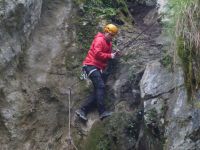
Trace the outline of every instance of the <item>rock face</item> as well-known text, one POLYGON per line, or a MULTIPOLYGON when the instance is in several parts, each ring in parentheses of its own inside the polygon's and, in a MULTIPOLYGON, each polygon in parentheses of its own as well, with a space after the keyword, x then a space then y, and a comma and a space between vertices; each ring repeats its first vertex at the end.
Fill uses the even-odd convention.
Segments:
MULTIPOLYGON (((158 142, 157 145, 161 144, 160 145, 159 147, 154 147, 155 142, 149 142, 148 139, 149 138, 153 139, 153 141, 163 140, 164 141, 165 128, 168 124, 166 123, 170 120, 167 116, 167 113, 171 111, 172 110, 169 110, 170 105, 168 104, 174 99, 176 99, 176 89, 178 89, 183 86, 184 82, 183 77, 183 73, 179 67, 174 73, 172 72, 171 72, 162 66, 162 64, 158 61, 153 61, 147 65, 143 76, 140 82, 141 96, 143 98, 144 102, 144 118, 145 126, 150 133, 150 135, 154 135, 150 138, 148 133, 145 141, 150 144, 146 145, 150 145, 150 149, 163 149, 162 142, 158 142)), ((148 147, 145 148, 148 149, 148 147)))
MULTIPOLYGON (((7 150, 15 149, 18 150, 40 150, 49 149, 68 150, 73 149, 69 144, 68 111, 71 110, 71 133, 74 141, 77 147, 84 150, 105 149, 125 150, 129 149, 148 150, 159 150, 163 149, 172 150, 195 150, 200 149, 200 113, 199 106, 200 92, 197 92, 194 102, 188 102, 187 95, 184 85, 183 72, 179 66, 174 69, 172 73, 169 69, 170 64, 166 59, 163 47, 167 48, 168 43, 160 36, 161 32, 161 28, 158 22, 149 30, 144 33, 135 41, 131 41, 128 46, 124 47, 124 43, 131 40, 136 37, 149 25, 156 20, 157 10, 151 8, 157 4, 156 0, 136 1, 129 1, 130 5, 135 7, 137 5, 144 9, 133 10, 132 14, 135 20, 135 25, 120 26, 121 30, 116 43, 117 48, 122 50, 123 56, 119 59, 114 60, 110 63, 111 69, 107 72, 112 72, 107 83, 106 107, 114 112, 113 116, 100 122, 97 112, 93 112, 88 115, 89 120, 86 124, 82 123, 74 114, 74 110, 80 106, 80 102, 85 98, 85 94, 89 92, 90 88, 86 82, 79 80, 80 66, 83 52, 78 49, 75 40, 79 35, 74 24, 76 21, 76 9, 71 0, 59 0, 55 1, 49 0, 5 0, 0 2, 0 117, 0 149, 7 150), (71 109, 69 108, 68 101, 70 91, 71 93, 71 109)), ((83 15, 83 8, 81 8, 79 13, 83 15)))
POLYGON ((42 0, 37 0, 35 1, 31 0, 28 1, 1 1, 0 6, 0 11, 1 16, 0 23, 0 41, 1 39, 0 45, 1 49, 0 54, 0 63, 1 77, 0 82, 1 96, 0 100, 1 106, 0 113, 1 127, 0 131, 1 135, 1 139, 0 141, 2 149, 11 149, 12 146, 7 143, 14 138, 16 139, 23 138, 24 133, 22 128, 18 128, 18 125, 22 122, 18 119, 27 113, 29 107, 25 107, 30 104, 24 96, 23 92, 19 90, 21 82, 16 75, 16 70, 20 61, 19 59, 23 52, 27 43, 27 39, 37 24, 40 18, 42 6, 42 0))
POLYGON ((9 63, 14 60, 14 58, 18 56, 23 50, 25 48, 26 40, 29 36, 37 24, 40 18, 42 6, 42 0, 34 0, 36 1, 31 0, 25 1, 18 0, 16 1, 1 1, 0 4, 0 16, 1 14, 0 23, 0 28, 1 26, 0 33, 1 41, 0 48, 1 46, 0 65, 0 69, 2 69, 9 63))
POLYGON ((68 86, 73 84, 73 77, 68 80, 65 64, 65 57, 66 47, 68 47, 67 51, 74 50, 70 48, 73 38, 71 30, 68 32, 70 13, 72 9, 71 1, 66 1, 30 0, 20 1, 1 1, 1 37, 1 49, 0 53, 1 59, 1 70, 0 89, 1 93, 0 104, 1 104, 0 111, 0 132, 1 136, 0 139, 1 149, 64 149, 68 145, 65 142, 67 132, 66 127, 68 118, 67 113, 68 110, 66 106, 68 94, 68 86), (58 138, 60 142, 55 142, 58 138))
POLYGON ((157 0, 142 0, 138 2, 142 4, 143 4, 147 6, 155 6, 157 4, 157 0))
MULTIPOLYGON (((147 65, 146 69, 140 83, 141 93, 142 97, 145 101, 144 102, 144 110, 145 114, 144 117, 146 126, 156 138, 160 138, 161 135, 164 138, 166 138, 165 149, 174 150, 194 149, 199 149, 199 123, 196 123, 200 120, 199 113, 199 109, 191 104, 197 102, 188 102, 187 95, 186 91, 184 87, 183 73, 181 69, 177 69, 173 74, 164 69, 159 62, 154 62, 147 65)), ((154 149, 158 149, 153 147, 152 147, 154 149)), ((196 98, 198 99, 198 95, 196 98)))
MULTIPOLYGON (((199 109, 196 105, 196 101, 192 104, 188 102, 187 95, 185 88, 182 87, 177 90, 177 94, 175 99, 174 99, 170 102, 169 107, 168 115, 167 119, 169 122, 166 128, 166 132, 167 142, 166 147, 169 149, 177 150, 181 150, 188 149, 195 150, 200 148, 199 133, 200 125, 199 127, 200 113, 199 109)), ((199 100, 198 95, 196 98, 198 99, 197 102, 199 102, 199 100)))
POLYGON ((141 97, 145 99, 150 98, 157 97, 162 94, 167 93, 168 93, 176 87, 183 85, 184 81, 182 72, 181 74, 179 69, 176 73, 178 74, 170 73, 167 69, 163 69, 163 67, 160 62, 156 61, 158 62, 149 63, 146 68, 143 76, 140 83, 141 91, 141 97))

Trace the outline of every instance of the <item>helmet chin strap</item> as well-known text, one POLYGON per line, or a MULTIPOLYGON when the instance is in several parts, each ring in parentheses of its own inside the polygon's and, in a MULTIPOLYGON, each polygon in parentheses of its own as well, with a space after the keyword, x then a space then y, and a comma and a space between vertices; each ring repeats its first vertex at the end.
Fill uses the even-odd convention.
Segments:
POLYGON ((113 40, 109 39, 106 39, 107 42, 111 42, 113 40))
POLYGON ((106 41, 109 42, 113 41, 111 40, 113 39, 108 37, 109 35, 109 33, 104 33, 106 41))

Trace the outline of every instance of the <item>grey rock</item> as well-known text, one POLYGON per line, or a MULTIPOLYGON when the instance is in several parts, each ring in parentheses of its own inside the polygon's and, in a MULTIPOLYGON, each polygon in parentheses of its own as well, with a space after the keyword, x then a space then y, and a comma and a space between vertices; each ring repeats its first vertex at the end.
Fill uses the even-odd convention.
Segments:
MULTIPOLYGON (((73 58, 75 63, 79 64, 75 57, 81 54, 74 42, 76 31, 71 24, 72 4, 71 0, 62 1, 40 0, 8 0, 6 1, 0 1, 0 66, 1 73, 0 84, 0 141, 1 149, 10 149, 23 150, 32 149, 36 150, 49 149, 67 149, 69 145, 67 144, 68 126, 68 109, 72 110, 73 116, 73 109, 85 95, 83 95, 82 83, 77 83, 77 77, 71 71, 66 69, 66 62, 68 58, 73 58), (72 102, 73 108, 69 109, 68 100, 69 89, 72 85, 72 102)), ((138 124, 136 129, 130 123, 132 116, 138 121, 136 115, 137 110, 141 109, 140 114, 141 119, 144 113, 145 125, 152 127, 153 135, 164 134, 167 142, 165 143, 166 149, 173 150, 183 150, 188 149, 193 150, 200 149, 200 126, 199 93, 197 93, 194 103, 188 103, 186 90, 184 89, 183 73, 179 67, 175 68, 173 74, 158 61, 151 61, 160 59, 162 51, 159 46, 164 45, 168 45, 170 39, 165 40, 165 37, 149 40, 150 36, 144 34, 139 38, 137 42, 132 42, 129 47, 124 50, 124 58, 121 59, 115 71, 108 83, 110 89, 108 97, 113 103, 116 114, 121 111, 124 115, 120 117, 110 118, 115 122, 110 122, 115 131, 122 140, 121 149, 131 148, 143 145, 146 149, 150 149, 148 143, 152 144, 153 149, 160 149, 163 145, 157 137, 153 137, 142 131, 142 124, 138 124), (125 116, 131 116, 127 120, 127 125, 119 129, 116 125, 123 125, 125 116), (123 135, 124 131, 129 131, 130 136, 123 135), (147 64, 144 74, 143 73, 145 64, 147 64), (150 141, 154 139, 156 144, 150 141), (124 144, 128 141, 128 145, 124 144)), ((87 125, 80 124, 77 132, 76 119, 74 119, 73 128, 78 140, 88 135, 94 123, 98 121, 98 113, 88 115, 89 119, 87 125)), ((119 47, 140 33, 138 28, 137 34, 135 30, 121 31, 118 43, 119 47)), ((143 19, 146 24, 150 25, 156 17, 156 8, 148 13, 143 19)), ((156 0, 144 0, 137 3, 155 6, 156 0)), ((113 134, 112 128, 109 127, 110 134, 113 134)), ((87 26, 87 21, 82 24, 87 26)))
MULTIPOLYGON (((61 143, 54 142, 61 137, 68 120, 68 106, 68 101, 69 86, 74 84, 76 80, 73 77, 69 79, 65 67, 65 51, 67 46, 69 51, 73 51, 70 45, 73 37, 71 32, 67 32, 69 26, 68 22, 71 10, 71 1, 53 1, 31 0, 21 0, 11 1, 6 1, 4 8, 0 8, 3 12, 0 21, 0 68, 1 72, 0 85, 0 135, 1 133, 0 142, 1 148, 6 149, 19 149, 23 150, 28 149, 47 149, 49 146, 56 150, 61 144, 63 147, 67 147, 67 143, 59 144, 61 143)), ((66 137, 65 135, 61 141, 65 141, 66 137)))
POLYGON ((199 145, 199 132, 200 126, 198 122, 200 118, 200 111, 196 108, 191 105, 188 101, 186 91, 184 87, 180 87, 182 88, 178 88, 174 94, 174 98, 173 96, 169 101, 169 107, 166 117, 167 115, 167 121, 169 122, 166 128, 165 136, 167 137, 167 141, 168 141, 166 145, 170 150, 179 150, 190 149, 194 150, 198 149, 199 145))
POLYGON ((167 93, 171 90, 172 90, 176 87, 183 85, 183 72, 179 69, 173 74, 163 67, 159 61, 154 61, 154 62, 147 64, 146 69, 140 83, 141 97, 145 99, 149 98, 150 97, 155 97, 161 94, 167 93))
POLYGON ((40 18, 42 5, 42 0, 18 0, 16 1, 1 1, 0 6, 0 16, 1 14, 0 23, 0 48, 1 46, 0 55, 0 70, 4 68, 6 65, 12 61, 22 53, 24 48, 25 42, 29 37, 29 36, 34 29, 38 22, 40 18))
POLYGON ((156 6, 157 2, 157 0, 139 0, 138 3, 143 4, 145 4, 147 6, 156 6))

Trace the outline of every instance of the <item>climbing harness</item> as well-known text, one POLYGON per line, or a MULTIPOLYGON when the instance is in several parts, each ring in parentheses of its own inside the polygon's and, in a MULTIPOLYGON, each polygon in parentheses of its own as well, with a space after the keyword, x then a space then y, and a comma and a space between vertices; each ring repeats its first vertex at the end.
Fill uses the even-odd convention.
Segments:
POLYGON ((83 68, 80 76, 81 81, 82 80, 84 80, 88 79, 88 76, 85 70, 83 68))
POLYGON ((68 118, 69 118, 68 125, 68 131, 69 129, 68 134, 67 140, 69 145, 71 145, 75 150, 79 150, 78 149, 74 143, 72 138, 71 135, 71 88, 69 88, 68 101, 69 109, 68 107, 69 112, 68 115, 69 113, 68 118))
POLYGON ((95 71, 98 69, 93 69, 88 73, 88 77, 95 71))
POLYGON ((84 68, 85 67, 88 65, 84 65, 82 69, 82 72, 80 78, 82 80, 87 80, 93 72, 97 70, 96 68, 91 70, 88 74, 86 72, 84 68))

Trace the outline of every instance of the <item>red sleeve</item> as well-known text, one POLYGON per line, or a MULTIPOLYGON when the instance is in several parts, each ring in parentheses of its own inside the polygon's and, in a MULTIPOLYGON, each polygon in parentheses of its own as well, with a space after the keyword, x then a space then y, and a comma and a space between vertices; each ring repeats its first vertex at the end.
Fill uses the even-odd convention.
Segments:
POLYGON ((106 60, 111 58, 111 53, 106 53, 102 52, 103 48, 104 48, 102 43, 101 40, 98 40, 94 42, 93 51, 94 49, 95 58, 102 60, 106 60))

